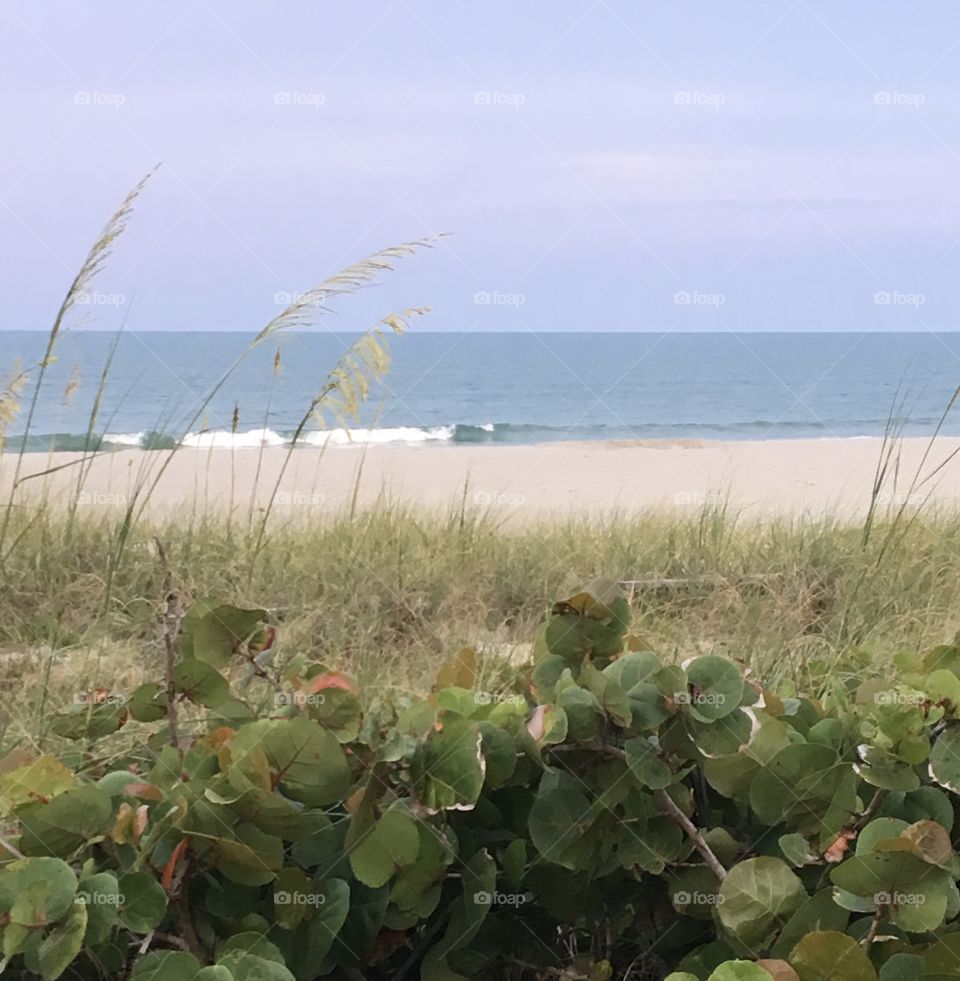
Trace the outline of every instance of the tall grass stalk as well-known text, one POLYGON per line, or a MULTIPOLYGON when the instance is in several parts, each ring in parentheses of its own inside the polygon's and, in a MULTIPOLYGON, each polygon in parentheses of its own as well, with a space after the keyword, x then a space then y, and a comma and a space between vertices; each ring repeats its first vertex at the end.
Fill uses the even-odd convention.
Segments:
POLYGON ((117 241, 124 232, 137 200, 155 171, 151 171, 140 180, 126 196, 120 206, 113 214, 90 250, 62 300, 48 336, 44 353, 38 364, 33 390, 25 419, 24 432, 15 465, 8 502, 0 523, 0 570, 4 565, 9 554, 5 546, 23 462, 47 369, 53 360, 55 346, 66 326, 69 313, 85 294, 106 263, 117 241))

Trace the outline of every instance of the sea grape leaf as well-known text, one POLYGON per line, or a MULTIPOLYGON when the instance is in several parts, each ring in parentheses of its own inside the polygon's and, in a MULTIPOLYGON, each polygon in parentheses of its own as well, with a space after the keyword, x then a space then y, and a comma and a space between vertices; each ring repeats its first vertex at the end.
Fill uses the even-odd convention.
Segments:
POLYGON ((618 583, 612 579, 604 577, 598 577, 591 580, 573 595, 557 604, 561 608, 571 608, 583 616, 598 620, 607 620, 614 616, 617 602, 623 595, 618 583))
POLYGON ((136 721, 147 723, 158 721, 167 715, 166 699, 166 690, 164 686, 158 683, 149 682, 140 685, 134 691, 127 705, 131 715, 136 721))
POLYGON ((431 813, 446 809, 457 810, 471 810, 475 805, 483 787, 486 763, 482 753, 482 734, 478 724, 468 719, 455 716, 443 719, 418 746, 413 763, 414 789, 419 801, 431 813))
POLYGON ((530 810, 528 827, 531 841, 544 860, 574 870, 577 864, 564 853, 576 839, 588 830, 592 804, 579 789, 554 789, 538 796, 530 810))
POLYGON ((422 976, 436 978, 449 977, 449 969, 446 965, 446 959, 452 952, 467 945, 476 936, 492 906, 496 885, 496 863, 486 850, 479 850, 464 865, 462 895, 455 901, 448 925, 442 937, 426 956, 422 976))
POLYGON ((23 765, 0 774, 0 814, 9 816, 20 805, 40 799, 50 799, 70 788, 77 782, 76 776, 52 755, 41 755, 23 765))
POLYGON ((127 872, 119 878, 119 889, 123 900, 119 913, 119 921, 134 934, 146 934, 159 926, 165 916, 167 908, 167 896, 161 884, 147 873, 137 872, 127 872))
POLYGON ((673 773, 669 766, 661 759, 656 746, 643 736, 627 740, 624 744, 626 760, 632 776, 640 787, 655 790, 662 789, 670 785, 673 779, 673 773))
POLYGON ((305 716, 291 719, 272 719, 253 722, 241 728, 228 746, 229 758, 234 764, 261 751, 266 758, 274 786, 282 789, 287 796, 311 806, 323 806, 342 800, 352 781, 349 765, 336 736, 305 716))
POLYGON ((196 658, 216 668, 224 667, 238 650, 242 642, 252 635, 267 618, 267 612, 262 609, 244 609, 225 603, 217 603, 211 600, 200 600, 184 617, 182 622, 181 653, 185 659, 196 658))
POLYGON ((202 966, 194 955, 185 951, 157 950, 146 953, 136 959, 130 977, 130 981, 194 981, 202 966))
POLYGON ((62 975, 79 954, 82 948, 87 924, 87 906, 82 903, 73 903, 66 916, 52 927, 37 948, 28 948, 25 959, 28 969, 38 973, 44 981, 54 981, 62 975))
POLYGON ((225 702, 230 696, 229 684, 223 676, 213 667, 199 659, 183 659, 174 668, 174 682, 177 692, 198 705, 215 708, 225 702))
POLYGON ((90 784, 78 784, 55 796, 47 802, 35 801, 18 807, 16 814, 21 823, 20 851, 28 856, 51 855, 65 857, 90 840, 107 834, 113 826, 113 804, 109 794, 90 784))
POLYGON ((372 830, 361 839, 352 849, 349 856, 350 864, 355 876, 366 885, 375 888, 384 885, 399 872, 416 861, 420 841, 417 824, 407 811, 400 807, 394 807, 381 816, 372 830))
POLYGON ((837 931, 821 931, 808 934, 795 947, 790 957, 790 962, 803 981, 877 981, 876 971, 860 945, 852 937, 837 931))
POLYGON ((688 701, 685 707, 694 717, 706 722, 714 722, 731 714, 740 706, 744 688, 742 673, 734 661, 714 655, 708 655, 693 659, 686 667, 688 701))
POLYGON ((945 730, 936 740, 931 751, 929 761, 929 773, 932 780, 953 793, 960 793, 960 724, 954 724, 945 730))
POLYGON ((84 942, 86 946, 96 945, 107 940, 118 920, 121 895, 117 878, 112 872, 101 872, 82 878, 79 883, 76 900, 87 904, 87 922, 84 942))
POLYGON ((783 860, 770 857, 759 857, 740 862, 729 871, 721 886, 717 914, 722 925, 739 940, 752 948, 764 948, 779 929, 808 899, 802 882, 783 860))

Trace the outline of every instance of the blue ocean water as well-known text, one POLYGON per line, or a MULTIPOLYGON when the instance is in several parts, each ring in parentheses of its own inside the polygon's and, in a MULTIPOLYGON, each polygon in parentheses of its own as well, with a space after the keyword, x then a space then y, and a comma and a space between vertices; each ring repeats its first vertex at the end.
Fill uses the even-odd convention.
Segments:
MULTIPOLYGON (((312 422, 306 442, 461 443, 534 443, 561 440, 681 438, 754 439, 882 435, 893 407, 900 404, 907 434, 930 434, 960 381, 960 333, 723 333, 545 334, 413 333, 393 340, 393 365, 384 383, 374 388, 360 424, 348 436, 330 420, 328 431, 312 422)), ((274 374, 275 343, 261 347, 239 363, 197 419, 200 407, 251 338, 232 333, 110 333, 78 331, 63 334, 41 391, 28 448, 81 448, 103 368, 115 345, 95 430, 105 443, 120 445, 254 445, 286 441, 330 369, 357 335, 318 333, 287 334, 279 344, 281 371, 274 374)), ((25 366, 41 356, 46 337, 35 332, 0 332, 0 378, 8 374, 17 358, 25 366)), ((26 409, 8 432, 8 447, 17 447, 26 409)), ((960 419, 950 418, 944 431, 960 435, 960 419)))

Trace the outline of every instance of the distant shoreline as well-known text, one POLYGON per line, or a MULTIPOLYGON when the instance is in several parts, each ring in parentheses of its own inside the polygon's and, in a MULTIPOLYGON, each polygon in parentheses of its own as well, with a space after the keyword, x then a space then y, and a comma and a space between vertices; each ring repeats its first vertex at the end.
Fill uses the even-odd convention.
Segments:
MULTIPOLYGON (((666 440, 565 442, 534 445, 421 445, 415 448, 384 445, 294 452, 280 485, 274 513, 279 517, 308 520, 350 508, 356 490, 356 505, 365 508, 385 499, 431 510, 466 506, 489 511, 506 522, 659 510, 689 511, 728 505, 748 518, 811 513, 853 520, 866 513, 883 440, 876 437, 752 440, 748 441, 666 440)), ((177 450, 146 510, 163 516, 182 511, 225 511, 232 505, 241 514, 248 510, 261 454, 258 448, 177 450)), ((78 503, 80 513, 121 514, 145 475, 153 476, 170 452, 123 449, 88 457, 89 472, 78 503)), ((909 483, 930 441, 917 437, 903 440, 899 488, 885 487, 882 506, 919 505, 936 482, 929 504, 950 508, 960 506, 960 457, 945 467, 936 480, 910 492, 909 483)), ((66 504, 74 497, 82 452, 28 453, 23 460, 24 475, 54 469, 53 473, 23 483, 26 499, 47 496, 51 502, 66 504)), ((255 507, 265 507, 288 453, 284 447, 265 447, 255 507)), ((960 446, 960 437, 943 437, 935 443, 925 473, 960 446)), ((9 451, 0 458, 0 489, 7 494, 15 457, 9 451)))

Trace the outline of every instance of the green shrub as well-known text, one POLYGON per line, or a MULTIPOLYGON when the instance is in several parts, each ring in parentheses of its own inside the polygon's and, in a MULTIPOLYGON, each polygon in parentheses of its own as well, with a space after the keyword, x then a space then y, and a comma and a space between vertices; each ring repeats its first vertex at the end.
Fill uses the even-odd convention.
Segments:
POLYGON ((502 691, 477 691, 474 652, 462 650, 442 669, 432 693, 421 699, 391 689, 361 691, 351 677, 299 655, 282 657, 267 613, 202 599, 180 619, 172 601, 165 617, 166 662, 157 679, 124 696, 97 688, 51 722, 63 745, 55 754, 17 747, 0 764, 0 941, 5 971, 44 979, 126 977, 139 981, 281 981, 293 978, 553 978, 745 981, 960 978, 960 859, 954 849, 955 794, 960 790, 960 645, 898 659, 899 677, 825 683, 818 693, 768 692, 732 659, 701 655, 681 665, 663 662, 629 633, 629 608, 613 582, 597 581, 554 606, 538 637, 531 676, 502 691))

